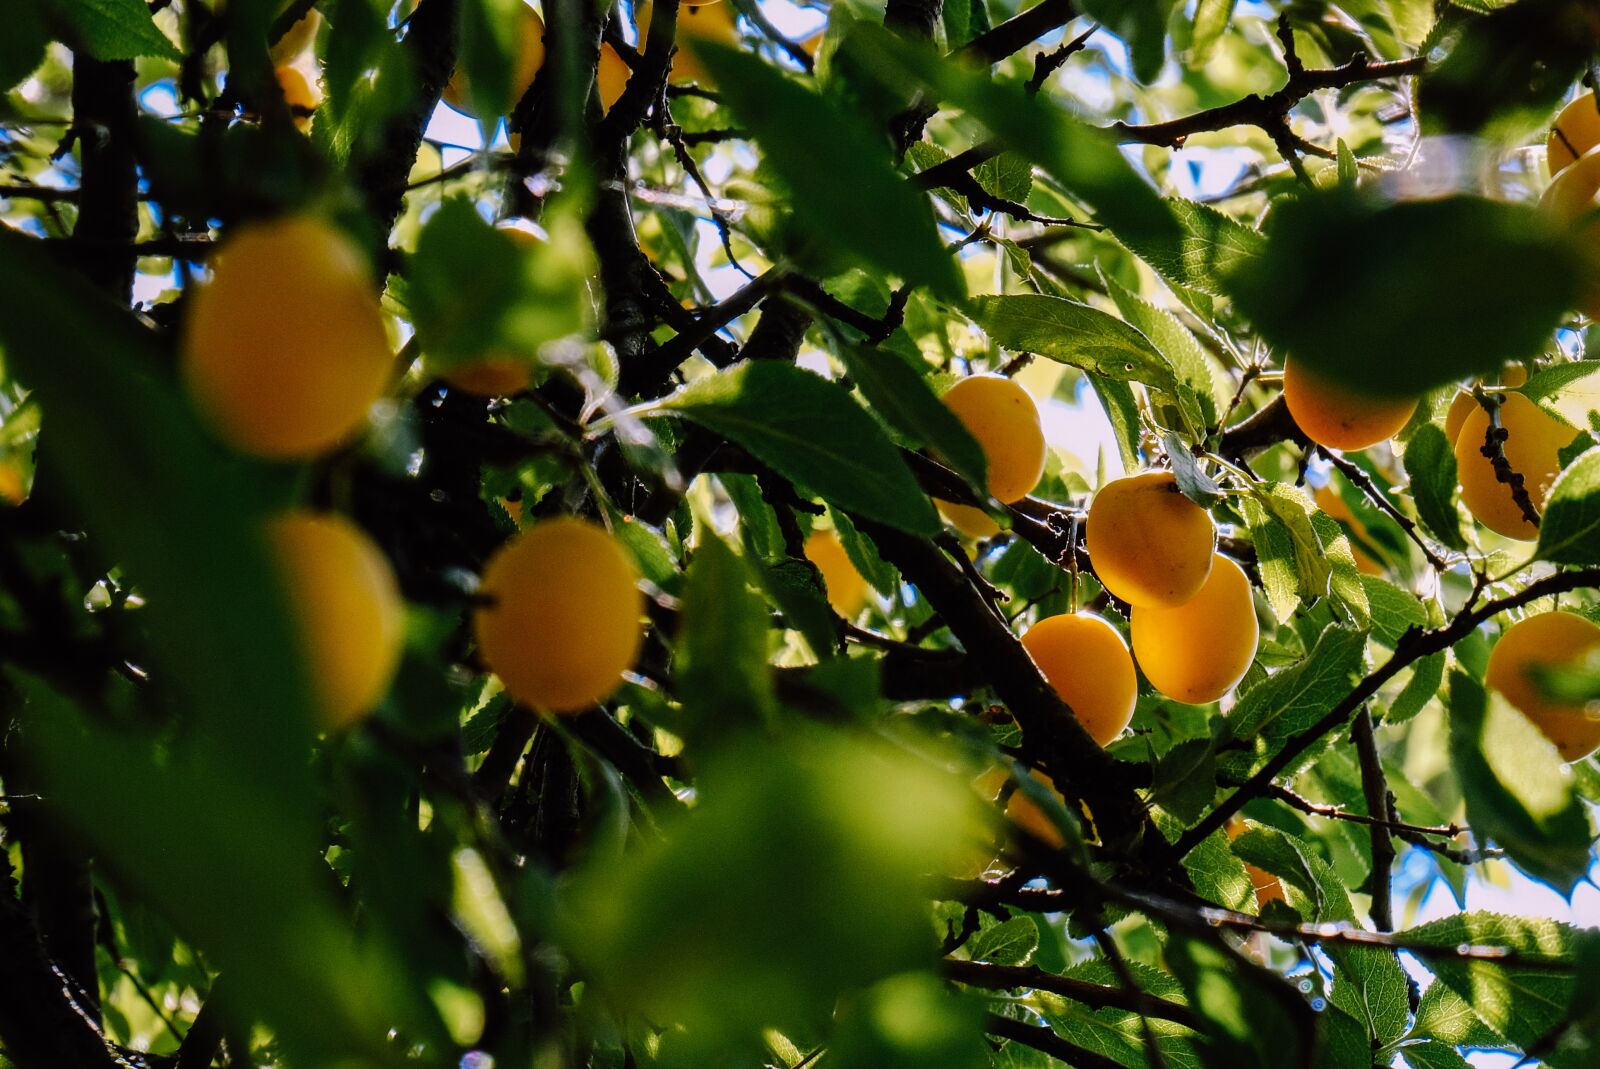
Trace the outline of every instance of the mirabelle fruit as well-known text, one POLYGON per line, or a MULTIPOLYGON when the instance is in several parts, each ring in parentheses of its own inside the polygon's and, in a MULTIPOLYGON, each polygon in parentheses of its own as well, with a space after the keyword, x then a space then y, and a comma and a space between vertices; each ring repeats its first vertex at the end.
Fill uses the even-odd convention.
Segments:
POLYGON ((597 68, 597 88, 603 114, 608 112, 622 95, 631 76, 632 71, 628 64, 610 43, 602 43, 597 68))
POLYGON ((1600 142, 1600 109, 1594 93, 1589 92, 1568 103, 1559 113, 1547 139, 1547 157, 1550 174, 1554 177, 1600 142))
MULTIPOLYGON (((1481 407, 1476 398, 1470 390, 1464 389, 1457 392, 1447 412, 1445 426, 1446 439, 1453 444, 1457 438, 1462 425, 1473 410, 1481 407)), ((1506 367, 1500 377, 1500 384, 1506 388, 1516 388, 1525 384, 1528 378, 1527 370, 1521 365, 1512 364, 1506 367)))
POLYGON ((1082 612, 1042 618, 1022 636, 1021 642, 1057 694, 1070 706, 1080 723, 1099 745, 1105 746, 1118 737, 1131 721, 1137 696, 1137 678, 1126 641, 1110 623, 1098 615, 1082 612))
POLYGON ((1349 530, 1351 536, 1349 540, 1356 567, 1361 573, 1376 576, 1382 575, 1384 571, 1382 564, 1367 553, 1361 543, 1371 544, 1366 527, 1329 483, 1315 490, 1314 500, 1318 508, 1329 516, 1343 523, 1349 530))
POLYGON ((283 66, 276 69, 275 75, 285 102, 292 114, 296 128, 305 133, 310 129, 313 117, 310 113, 319 107, 323 99, 321 89, 296 67, 283 66))
POLYGON ((330 728, 346 728, 368 713, 387 691, 399 660, 404 631, 404 605, 390 566, 377 546, 357 527, 338 515, 295 512, 273 518, 267 532, 299 635, 322 722, 330 728))
POLYGON ((180 367, 190 398, 215 434, 241 451, 274 459, 305 459, 344 443, 359 430, 392 373, 393 361, 374 284, 367 264, 357 247, 332 225, 306 215, 242 226, 219 250, 211 279, 196 287, 183 324, 180 367))
POLYGON ((6 460, 0 460, 0 504, 19 505, 27 498, 27 488, 23 472, 19 464, 6 460))
POLYGON ((1282 394, 1295 422, 1312 442, 1328 448, 1343 450, 1360 450, 1392 437, 1406 425, 1418 405, 1414 398, 1397 398, 1366 395, 1330 381, 1294 359, 1285 360, 1282 394))
POLYGON ((636 566, 628 551, 602 528, 576 517, 542 520, 513 537, 485 566, 480 590, 489 603, 475 612, 474 631, 483 662, 498 675, 511 697, 537 709, 557 713, 580 712, 611 695, 637 656, 641 643, 643 603, 636 566))
MULTIPOLYGON (((1524 517, 1509 484, 1498 482, 1492 461, 1482 453, 1489 427, 1489 414, 1479 405, 1464 421, 1454 446, 1462 501, 1479 523, 1506 537, 1528 541, 1537 538, 1538 528, 1524 517)), ((1507 394, 1499 410, 1501 425, 1507 433, 1502 449, 1514 472, 1521 475, 1533 507, 1541 510, 1549 489, 1560 470, 1559 453, 1578 433, 1544 411, 1521 394, 1507 394)))
POLYGON ((526 390, 531 382, 531 369, 525 361, 491 358, 460 365, 442 373, 442 379, 451 386, 468 393, 486 397, 508 396, 526 390))
POLYGON ((1216 535, 1210 515, 1180 492, 1172 472, 1157 471, 1116 479, 1099 489, 1086 516, 1086 544, 1097 578, 1111 594, 1132 605, 1179 605, 1193 597, 1202 588, 1211 567, 1216 535))
MULTIPOLYGON (((1011 822, 1054 849, 1064 846, 1064 837, 1054 822, 1038 804, 1018 787, 1008 799, 1005 814, 1011 822)), ((1065 807, 1065 800, 1046 775, 1036 769, 1030 771, 1031 777, 1056 796, 1065 807)))
MULTIPOLYGON (((942 398, 983 450, 987 461, 987 490, 1001 502, 1010 503, 1025 497, 1042 477, 1047 449, 1037 407, 1026 389, 1007 377, 982 373, 960 380, 942 398)), ((974 538, 991 537, 1000 529, 981 509, 935 500, 941 512, 964 533, 974 538)))
POLYGON ((852 620, 866 603, 868 590, 866 582, 850 559, 835 531, 818 529, 810 534, 804 546, 805 556, 817 567, 823 578, 829 603, 839 615, 852 620))
POLYGON ((1259 632, 1249 581, 1237 563, 1216 553, 1207 580, 1195 598, 1177 607, 1134 606, 1129 619, 1134 652, 1142 671, 1157 690, 1173 700, 1189 704, 1202 704, 1217 700, 1234 687, 1244 675, 1255 656, 1259 632))
MULTIPOLYGON (((1591 259, 1589 266, 1591 275, 1594 271, 1595 246, 1600 242, 1600 146, 1589 150, 1555 176, 1541 197, 1540 208, 1557 226, 1572 229, 1578 245, 1587 250, 1591 259)), ((1600 318, 1600 288, 1591 277, 1585 281, 1576 303, 1577 309, 1592 318, 1600 318)))
MULTIPOLYGON (((271 49, 271 58, 276 63, 285 64, 293 60, 313 44, 322 23, 322 15, 313 7, 289 28, 271 49)), ((287 3, 279 6, 283 9, 289 7, 287 3)))
MULTIPOLYGON (((715 85, 708 72, 693 53, 693 44, 697 41, 711 41, 730 46, 738 45, 738 37, 735 9, 731 3, 713 0, 709 3, 686 3, 679 7, 675 34, 677 50, 672 57, 669 78, 672 84, 696 83, 708 87, 715 85)), ((648 49, 648 31, 653 12, 652 0, 638 0, 635 9, 640 53, 648 49)))
MULTIPOLYGON (((1245 871, 1251 881, 1256 897, 1258 912, 1266 907, 1270 901, 1285 901, 1285 892, 1281 880, 1276 876, 1248 862, 1243 862, 1245 871)), ((1248 830, 1243 820, 1235 818, 1227 822, 1226 829, 1227 838, 1231 841, 1248 830)))
MULTIPOLYGON (((511 103, 513 107, 528 90, 545 62, 545 26, 538 12, 525 4, 520 8, 517 52, 513 62, 511 103)), ((466 114, 471 114, 471 90, 464 68, 458 65, 442 94, 443 100, 453 108, 466 114)))
POLYGON ((1592 716, 1582 704, 1569 704, 1544 696, 1530 669, 1563 667, 1582 661, 1590 651, 1600 646, 1600 628, 1584 617, 1569 612, 1552 611, 1525 618, 1506 629, 1490 653, 1485 678, 1487 685, 1500 693, 1550 739, 1566 762, 1576 761, 1600 749, 1600 717, 1592 716))

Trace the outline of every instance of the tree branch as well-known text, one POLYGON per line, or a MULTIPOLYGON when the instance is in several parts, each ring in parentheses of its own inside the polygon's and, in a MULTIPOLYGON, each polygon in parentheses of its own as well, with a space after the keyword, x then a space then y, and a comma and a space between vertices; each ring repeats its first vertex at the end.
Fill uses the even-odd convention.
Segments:
POLYGON ((1115 1008, 1145 1016, 1174 1022, 1199 1031, 1204 1027, 1200 1016, 1189 1007, 1157 997, 1141 990, 1131 991, 1054 974, 1033 966, 1009 966, 962 960, 950 959, 942 962, 941 971, 946 978, 968 986, 989 989, 1024 989, 1044 991, 1071 999, 1093 1008, 1115 1008))

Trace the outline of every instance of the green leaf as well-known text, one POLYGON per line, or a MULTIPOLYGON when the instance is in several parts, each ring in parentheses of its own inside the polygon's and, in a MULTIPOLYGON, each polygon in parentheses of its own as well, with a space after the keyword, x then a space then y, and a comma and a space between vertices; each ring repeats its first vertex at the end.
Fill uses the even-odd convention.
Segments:
POLYGON ((1032 918, 1027 916, 1016 916, 1006 921, 983 928, 968 940, 962 949, 970 960, 1003 965, 1024 965, 1030 961, 1039 944, 1039 931, 1032 918))
POLYGON ((142 0, 45 0, 46 18, 60 24, 62 40, 74 49, 82 49, 95 59, 106 61, 131 60, 145 56, 175 60, 182 58, 180 52, 157 26, 149 6, 142 0))
POLYGON ((1410 678, 1390 706, 1384 718, 1385 723, 1403 723, 1413 718, 1438 694, 1444 678, 1447 656, 1443 651, 1423 657, 1413 665, 1410 678))
POLYGON ((1470 1069, 1470 1064, 1454 1047, 1435 1041, 1429 1041, 1406 1046, 1402 1052, 1411 1069, 1470 1069))
POLYGON ((1249 525, 1256 543, 1259 567, 1271 601, 1280 621, 1286 621, 1300 598, 1310 601, 1327 595, 1333 571, 1311 519, 1315 507, 1308 495, 1298 488, 1282 483, 1260 483, 1249 486, 1250 496, 1240 500, 1241 511, 1249 525))
POLYGON ((1083 0, 1082 12, 1099 22, 1106 30, 1120 38, 1128 47, 1134 75, 1141 83, 1150 84, 1160 75, 1164 61, 1168 19, 1174 5, 1173 0, 1083 0))
POLYGON ((1537 728, 1496 693, 1486 694, 1480 682, 1459 669, 1450 675, 1450 755, 1466 804, 1469 823, 1479 835, 1502 845, 1510 859, 1530 875, 1569 894, 1585 876, 1590 862, 1588 820, 1582 803, 1575 795, 1571 777, 1553 747, 1537 728))
POLYGON ((1359 169, 1356 158, 1345 141, 1341 137, 1336 143, 1337 161, 1337 177, 1341 186, 1354 189, 1359 180, 1359 169))
POLYGON ((1152 773, 1151 800, 1186 823, 1196 821, 1211 803, 1216 793, 1215 756, 1210 738, 1198 738, 1181 741, 1156 762, 1152 773))
POLYGON ((742 364, 692 384, 661 401, 661 409, 678 414, 738 443, 764 464, 843 509, 914 534, 931 536, 940 529, 937 514, 883 430, 840 385, 788 364, 760 362, 742 364))
POLYGON ((683 601, 683 629, 676 655, 674 676, 680 688, 686 711, 695 728, 715 738, 740 728, 753 728, 770 721, 775 714, 771 675, 767 663, 769 622, 765 602, 750 586, 750 575, 744 562, 716 535, 704 529, 688 568, 683 601))
POLYGON ((1328 595, 1331 603, 1339 609, 1343 620, 1352 626, 1364 630, 1372 626, 1372 613, 1365 578, 1356 567, 1348 535, 1337 520, 1319 511, 1313 511, 1310 518, 1317 541, 1330 567, 1328 595))
POLYGON ((1183 859, 1184 868, 1199 895, 1226 908, 1252 912, 1256 904, 1253 885, 1238 856, 1232 852, 1227 837, 1221 830, 1210 835, 1183 859))
POLYGON ((1193 452, 1176 435, 1169 432, 1163 436, 1163 444, 1171 461, 1173 474, 1180 492, 1203 508, 1210 509, 1222 498, 1222 488, 1202 470, 1193 452))
MULTIPOLYGON (((1198 434, 1207 431, 1217 423, 1218 413, 1225 408, 1231 398, 1231 387, 1225 376, 1217 375, 1195 335, 1169 311, 1155 306, 1119 284, 1101 271, 1100 277, 1124 319, 1149 339, 1174 370, 1176 380, 1190 392, 1199 405, 1199 425, 1194 429, 1198 434)), ((1190 394, 1179 397, 1181 404, 1190 394)))
POLYGON ((1277 207, 1265 254, 1231 273, 1226 288, 1266 340, 1337 382, 1374 395, 1408 396, 1539 353, 1573 301, 1580 272, 1573 249, 1552 233, 1546 220, 1531 206, 1460 196, 1385 203, 1357 193, 1338 190, 1302 196, 1277 207), (1408 294, 1404 303, 1391 300, 1397 291, 1408 294))
POLYGON ((1176 228, 1167 229, 1114 227, 1118 238, 1133 252, 1174 285, 1217 296, 1225 295, 1224 280, 1233 272, 1245 269, 1264 255, 1267 245, 1263 235, 1207 205, 1172 197, 1163 202, 1176 228))
POLYGON ((1505 1039, 1484 1022, 1474 1011, 1471 1005, 1448 984, 1436 980, 1423 992, 1413 1024, 1413 1035, 1438 1040, 1448 1045, 1483 1047, 1499 1045, 1505 1039))
POLYGON ((12 5, 6 14, 7 24, 6 32, 0 35, 0 91, 8 90, 20 83, 36 70, 45 57, 50 35, 35 3, 25 2, 12 5))
POLYGON ((1210 1046, 1204 1064, 1235 1067, 1270 1067, 1308 1064, 1314 1026, 1310 1008, 1280 977, 1241 966, 1241 959, 1199 938, 1173 937, 1167 949, 1167 964, 1183 984, 1190 1003, 1204 1023, 1210 1046))
POLYGON ((1404 463, 1418 516, 1427 531, 1450 549, 1465 550, 1466 544, 1461 532, 1460 517, 1456 506, 1457 468, 1453 446, 1439 426, 1431 423, 1418 428, 1406 445, 1404 463))
POLYGON ((1141 421, 1138 401, 1131 386, 1126 382, 1101 376, 1089 376, 1089 382, 1110 422, 1120 458, 1125 470, 1134 471, 1140 468, 1139 456, 1141 433, 1141 421))
POLYGON ((1314 922, 1355 922, 1356 917, 1348 892, 1338 877, 1307 843, 1296 837, 1274 829, 1256 826, 1238 836, 1231 843, 1232 851, 1243 860, 1281 878, 1291 892, 1293 905, 1307 907, 1300 911, 1314 922))
POLYGON ((872 541, 860 532, 846 514, 829 505, 828 511, 829 517, 851 562, 876 590, 885 597, 894 597, 898 587, 898 573, 884 561, 872 541))
POLYGON ((1559 363, 1537 372, 1521 387, 1513 391, 1522 394, 1556 417, 1579 430, 1592 428, 1595 412, 1600 410, 1600 360, 1580 360, 1559 363))
POLYGON ((457 62, 467 81, 472 109, 491 134, 496 117, 508 114, 515 104, 514 68, 520 47, 526 10, 523 0, 467 0, 458 10, 459 41, 457 62))
POLYGON ((982 492, 987 485, 987 460, 982 448, 963 424, 936 394, 926 378, 893 352, 862 346, 842 345, 838 354, 852 380, 876 413, 918 445, 931 449, 975 489, 982 492))
POLYGON ((1539 529, 1536 556, 1550 562, 1564 564, 1600 564, 1600 448, 1591 448, 1562 472, 1549 491, 1539 529))
MULTIPOLYGON (((1528 1047, 1564 1018, 1575 983, 1571 972, 1505 966, 1492 961, 1456 959, 1445 954, 1425 958, 1428 967, 1457 998, 1419 1007, 1417 1030, 1439 1030, 1446 1041, 1460 1034, 1462 1043, 1480 1041, 1486 1028, 1517 1047, 1528 1047)), ((1524 955, 1572 962, 1577 929, 1549 919, 1516 917, 1486 912, 1472 912, 1447 917, 1400 933, 1406 941, 1448 949, 1466 945, 1504 946, 1524 955)))
POLYGON ((1026 158, 1012 152, 1004 152, 985 160, 972 169, 972 175, 982 188, 991 195, 1018 203, 1024 203, 1031 192, 1033 183, 1032 167, 1026 158))
POLYGON ((1252 689, 1235 705, 1226 722, 1230 736, 1247 741, 1260 733, 1272 738, 1286 737, 1310 726, 1350 692, 1352 675, 1361 671, 1365 661, 1366 636, 1362 632, 1331 626, 1323 634, 1310 654, 1298 664, 1278 671, 1252 689))
POLYGON ((762 147, 765 162, 786 182, 796 218, 822 242, 842 248, 917 285, 926 285, 943 298, 956 299, 966 292, 957 263, 939 238, 930 204, 893 169, 886 140, 860 114, 842 109, 751 54, 713 42, 696 40, 690 46, 715 78, 721 96, 741 126, 751 131, 762 147))
POLYGON ((1192 54, 1191 66, 1201 64, 1208 60, 1218 39, 1226 29, 1232 17, 1236 0, 1198 0, 1195 11, 1191 42, 1192 54))
POLYGON ((975 296, 970 303, 971 318, 1000 345, 1014 351, 1027 351, 1107 378, 1140 382, 1169 394, 1176 393, 1176 378, 1172 367, 1142 332, 1110 314, 1072 300, 1039 294, 975 296))

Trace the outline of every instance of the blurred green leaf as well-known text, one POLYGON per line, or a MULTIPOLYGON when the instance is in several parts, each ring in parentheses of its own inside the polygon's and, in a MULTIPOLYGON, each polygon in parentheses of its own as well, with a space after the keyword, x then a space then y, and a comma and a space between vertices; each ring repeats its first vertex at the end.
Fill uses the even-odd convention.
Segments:
POLYGON ((7 12, 7 32, 0 35, 0 90, 9 90, 29 76, 44 59, 50 36, 38 4, 25 0, 7 12))
POLYGON ((1387 204, 1360 193, 1336 190, 1303 197, 1276 209, 1265 252, 1231 272, 1226 285, 1241 310, 1269 342, 1337 382, 1374 395, 1411 395, 1537 354, 1574 300, 1579 270, 1573 251, 1553 234, 1544 218, 1532 207, 1461 196, 1387 204), (1408 296, 1403 303, 1391 298, 1402 291, 1408 296))
POLYGON ((93 58, 104 61, 131 60, 146 56, 174 60, 181 58, 181 54, 155 23, 151 10, 143 0, 42 0, 44 18, 58 26, 61 37, 70 47, 83 49, 93 58))
POLYGON ((966 291, 956 262, 940 241, 932 212, 924 196, 908 185, 890 163, 887 141, 859 115, 841 109, 757 57, 711 41, 693 40, 686 42, 716 78, 717 87, 739 123, 753 133, 763 149, 765 162, 781 176, 793 197, 789 202, 798 220, 823 243, 843 248, 915 285, 926 285, 945 299, 959 298, 966 291))
POLYGON ((689 565, 683 600, 683 630, 678 647, 674 672, 690 719, 711 742, 740 730, 770 723, 775 714, 770 673, 767 664, 769 623, 767 605, 750 587, 751 578, 745 564, 714 532, 704 531, 689 565))
POLYGON ((1081 11, 1127 44, 1134 74, 1138 81, 1149 84, 1158 77, 1164 64, 1167 33, 1167 20, 1174 6, 1174 0, 1084 0, 1081 11))
POLYGON ((1198 0, 1194 13, 1191 43, 1193 62, 1204 63, 1211 55, 1216 41, 1226 30, 1232 17, 1237 0, 1198 0))
POLYGON ((1420 659, 1413 667, 1412 674, 1385 714, 1384 719, 1386 723, 1403 723, 1417 715, 1438 693, 1443 682, 1447 659, 1447 654, 1439 652, 1420 659))
POLYGON ((1487 694, 1478 680, 1460 670, 1451 673, 1449 690, 1451 762, 1459 778, 1470 824, 1478 835, 1502 846, 1510 859, 1530 875, 1568 894, 1586 875, 1590 861, 1588 817, 1573 791, 1572 780, 1554 749, 1534 725, 1494 693, 1487 694))
POLYGON ((761 362, 742 364, 692 384, 660 402, 664 410, 678 414, 734 441, 776 471, 838 507, 915 534, 932 535, 940 528, 937 515, 887 435, 841 386, 791 365, 761 362))
POLYGON ((1464 551, 1466 545, 1461 532, 1460 518, 1456 506, 1457 468, 1453 446, 1439 426, 1430 423, 1418 428, 1406 445, 1404 456, 1404 464, 1419 519, 1431 535, 1450 548, 1464 551))
POLYGON ((491 135, 497 117, 508 114, 517 102, 513 95, 518 88, 513 82, 527 10, 523 0, 464 0, 458 7, 459 38, 457 64, 466 77, 472 108, 491 135))
POLYGON ((1267 1068, 1304 1064, 1311 1054, 1313 1022, 1308 1006, 1290 1010, 1285 1000, 1301 997, 1277 979, 1238 967, 1240 959, 1197 937, 1172 938, 1168 951, 1168 963, 1183 985, 1189 1001, 1207 1027, 1200 1064, 1267 1068))

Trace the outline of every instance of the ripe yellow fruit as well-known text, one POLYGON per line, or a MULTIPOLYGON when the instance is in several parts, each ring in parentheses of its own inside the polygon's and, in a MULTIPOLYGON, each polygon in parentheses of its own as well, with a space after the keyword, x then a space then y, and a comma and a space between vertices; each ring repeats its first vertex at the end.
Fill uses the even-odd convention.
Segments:
POLYGON ((1328 448, 1343 450, 1359 450, 1391 438, 1405 426, 1417 407, 1416 399, 1369 396, 1334 383, 1294 359, 1284 361, 1283 397, 1295 422, 1311 441, 1328 448))
POLYGON ((1547 139, 1547 157, 1550 174, 1554 177, 1600 142, 1600 105, 1591 91, 1568 103, 1560 112, 1547 139))
MULTIPOLYGON (((1492 462, 1482 453, 1489 424, 1489 414, 1479 405, 1464 421, 1454 446, 1462 500, 1479 523, 1506 537, 1528 541, 1537 539, 1538 529, 1523 516, 1508 484, 1498 482, 1492 462)), ((1578 433, 1545 412, 1521 394, 1506 394, 1500 409, 1500 421, 1508 436, 1502 446, 1513 470, 1522 476, 1532 504, 1540 510, 1560 468, 1559 453, 1578 433)))
POLYGON ((474 614, 474 632, 483 662, 498 675, 512 698, 542 711, 559 713, 580 712, 610 696, 635 660, 642 641, 643 597, 637 588, 638 572, 630 553, 605 530, 583 519, 562 517, 540 521, 516 535, 486 564, 480 589, 488 603, 474 614))
POLYGON ((267 537, 280 571, 289 607, 299 629, 299 635, 322 722, 330 728, 348 727, 370 712, 388 690, 400 657, 404 631, 404 605, 390 566, 378 547, 357 527, 338 515, 295 512, 274 518, 268 525, 267 537))
POLYGON ((1047 617, 1034 624, 1022 637, 1021 642, 1057 694, 1067 703, 1090 736, 1102 747, 1115 740, 1130 723, 1137 699, 1137 679, 1127 642, 1110 623, 1098 615, 1082 612, 1047 617))
POLYGON ((27 496, 27 488, 22 469, 18 463, 8 460, 0 460, 0 504, 13 505, 21 505, 27 496))
POLYGON ((1205 584, 1193 599, 1177 607, 1134 606, 1129 620, 1134 652, 1141 669, 1154 687, 1169 698, 1189 704, 1202 704, 1220 699, 1241 680, 1255 656, 1259 632, 1249 581, 1237 563, 1217 553, 1205 584))
POLYGON ((1368 554, 1362 546, 1363 542, 1371 544, 1367 528, 1329 483, 1317 489, 1314 494, 1314 501, 1321 511, 1341 522, 1349 529, 1351 550, 1357 570, 1364 574, 1378 576, 1384 573, 1383 565, 1368 554))
MULTIPOLYGON (((545 61, 545 26, 539 14, 531 7, 522 5, 519 15, 517 51, 513 61, 511 102, 513 107, 529 89, 545 61)), ((471 114, 471 88, 464 70, 459 64, 442 93, 443 100, 453 108, 466 114, 471 114)))
MULTIPOLYGON (((1019 788, 1008 798, 1005 812, 1008 819, 1013 823, 1051 847, 1058 849, 1065 844, 1063 835, 1045 811, 1019 788)), ((1031 777, 1056 796, 1065 808, 1066 803, 1064 798, 1045 774, 1035 769, 1030 771, 1031 777)))
POLYGON ((531 382, 531 370, 527 362, 510 359, 489 358, 458 366, 442 373, 442 379, 451 386, 468 393, 486 397, 509 396, 526 390, 531 382))
MULTIPOLYGON (((1258 912, 1266 907, 1270 901, 1285 901, 1284 886, 1278 877, 1248 862, 1243 862, 1244 869, 1251 881, 1256 897, 1258 912)), ((1235 818, 1226 823, 1226 836, 1231 841, 1248 830, 1243 820, 1235 818)))
POLYGON ((1216 532, 1209 514, 1179 491, 1173 472, 1155 471, 1115 480, 1099 489, 1087 514, 1085 542, 1097 578, 1111 594, 1132 605, 1177 606, 1198 594, 1211 570, 1216 532))
MULTIPOLYGON (((697 83, 706 87, 715 86, 711 76, 693 53, 693 44, 697 41, 710 41, 732 46, 738 45, 737 16, 732 4, 714 0, 709 3, 686 3, 679 7, 675 37, 677 49, 672 58, 668 80, 673 84, 697 83)), ((648 31, 653 12, 652 0, 640 0, 636 5, 636 23, 640 53, 646 52, 648 45, 648 31)))
MULTIPOLYGON (((1454 443, 1464 422, 1469 414, 1480 406, 1476 398, 1470 390, 1463 389, 1457 392, 1447 412, 1445 426, 1445 432, 1448 442, 1454 443)), ((1505 368, 1500 377, 1500 384, 1506 388, 1516 388, 1525 384, 1528 378, 1527 370, 1521 365, 1512 364, 1505 368)))
POLYGON ((804 546, 805 556, 817 567, 823 578, 829 603, 839 615, 847 619, 853 619, 867 602, 868 585, 851 560, 835 531, 818 529, 810 534, 804 546))
POLYGON ((275 75, 286 105, 290 108, 297 129, 304 133, 310 129, 314 112, 324 100, 320 87, 313 83, 297 68, 290 66, 281 66, 276 69, 275 75))
POLYGON ((597 68, 597 86, 602 112, 607 113, 621 97, 632 74, 632 70, 624 59, 610 43, 602 43, 597 68))
POLYGON ((184 382, 196 408, 216 435, 243 452, 275 459, 309 458, 337 446, 356 435, 391 375, 393 361, 374 284, 366 261, 355 245, 332 225, 306 215, 241 226, 218 252, 211 279, 196 288, 183 323, 180 363, 184 382))
MULTIPOLYGON (((1544 192, 1540 202, 1540 210, 1559 227, 1573 230, 1577 245, 1588 252, 1591 276, 1595 270, 1596 247, 1600 242, 1600 147, 1590 149, 1558 174, 1544 192)), ((1576 304, 1577 309, 1592 318, 1600 318, 1600 287, 1591 278, 1585 281, 1576 304)))
MULTIPOLYGON (((1038 483, 1044 471, 1046 445, 1037 407, 1028 392, 1012 379, 992 374, 979 374, 960 380, 942 398, 983 450, 987 461, 987 489, 992 496, 1008 504, 1024 498, 1038 483)), ((935 500, 942 514, 969 537, 982 538, 999 534, 999 527, 981 509, 935 500)))
POLYGON ((1569 612, 1553 611, 1525 618, 1507 628, 1489 656, 1485 680, 1488 686, 1499 692, 1549 738, 1566 762, 1576 761, 1600 749, 1600 719, 1589 713, 1582 704, 1567 704, 1544 696, 1529 669, 1563 667, 1583 660, 1590 651, 1600 646, 1600 628, 1585 618, 1569 612))
MULTIPOLYGON (((286 64, 293 60, 313 44, 322 24, 322 17, 316 9, 312 8, 289 28, 271 49, 271 58, 275 63, 286 64)), ((285 3, 279 7, 285 10, 289 5, 285 3)))

